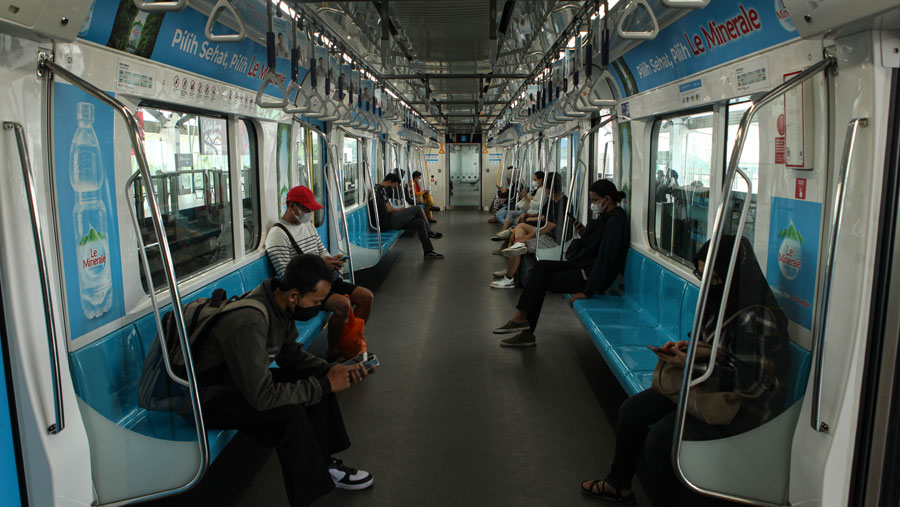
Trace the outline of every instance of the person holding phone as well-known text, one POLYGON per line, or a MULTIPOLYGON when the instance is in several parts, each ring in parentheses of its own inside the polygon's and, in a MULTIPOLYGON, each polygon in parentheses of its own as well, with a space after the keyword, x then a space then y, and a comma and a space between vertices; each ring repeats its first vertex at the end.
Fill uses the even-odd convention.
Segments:
POLYGON ((412 175, 414 183, 414 191, 416 202, 424 206, 423 210, 429 223, 435 223, 437 222, 433 217, 433 213, 432 209, 435 205, 434 199, 429 189, 423 189, 421 184, 422 174, 420 171, 414 171, 412 175))
POLYGON ((625 259, 629 245, 628 217, 618 204, 625 196, 610 180, 596 180, 589 189, 593 218, 585 225, 573 220, 575 231, 581 237, 572 241, 567 251, 565 261, 540 261, 535 265, 530 278, 516 305, 516 311, 507 323, 494 330, 494 334, 519 333, 512 337, 501 341, 501 347, 527 347, 536 345, 536 338, 534 333, 547 290, 558 293, 574 293, 569 303, 605 292, 624 269, 625 259))
POLYGON ((328 342, 327 359, 332 360, 339 359, 338 342, 352 307, 355 307, 354 315, 368 322, 375 297, 369 289, 346 282, 340 275, 347 257, 342 255, 332 256, 324 246, 313 224, 314 212, 324 207, 315 200, 313 192, 307 186, 296 186, 288 192, 286 200, 286 210, 278 222, 270 229, 265 242, 267 253, 277 274, 281 276, 290 261, 293 257, 307 253, 319 255, 332 271, 332 289, 322 305, 324 310, 333 312, 327 330, 328 342))
MULTIPOLYGON (((701 386, 705 392, 734 392, 740 396, 740 408, 730 423, 716 425, 708 424, 688 413, 684 432, 693 440, 705 440, 736 435, 758 427, 787 409, 786 390, 782 382, 788 371, 788 319, 779 306, 759 266, 748 239, 725 235, 711 267, 713 271, 699 340, 708 343, 716 332, 719 311, 724 304, 725 310, 719 345, 712 374, 701 386), (724 297, 724 281, 736 240, 740 242, 735 270, 726 301, 724 297)), ((582 481, 581 491, 589 496, 622 502, 634 502, 631 482, 643 452, 655 487, 649 493, 654 497, 667 500, 665 505, 698 505, 697 498, 680 485, 671 466, 671 457, 677 405, 670 397, 651 388, 629 398, 621 405, 616 430, 616 446, 613 462, 605 479, 582 481)), ((686 364, 689 341, 668 341, 661 347, 650 347, 661 361, 682 367, 686 364)), ((707 241, 694 257, 695 276, 702 278, 709 246, 707 241)))

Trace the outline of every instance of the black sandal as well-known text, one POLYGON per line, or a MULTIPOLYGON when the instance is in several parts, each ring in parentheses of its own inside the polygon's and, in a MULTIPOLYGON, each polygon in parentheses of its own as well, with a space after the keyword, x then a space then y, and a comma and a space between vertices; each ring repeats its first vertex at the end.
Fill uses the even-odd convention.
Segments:
POLYGON ((627 495, 623 495, 620 488, 609 482, 605 480, 592 480, 587 489, 582 485, 581 489, 583 493, 591 497, 622 503, 632 504, 635 503, 635 497, 633 493, 627 495), (615 493, 606 492, 604 485, 608 485, 614 489, 615 489, 615 493))

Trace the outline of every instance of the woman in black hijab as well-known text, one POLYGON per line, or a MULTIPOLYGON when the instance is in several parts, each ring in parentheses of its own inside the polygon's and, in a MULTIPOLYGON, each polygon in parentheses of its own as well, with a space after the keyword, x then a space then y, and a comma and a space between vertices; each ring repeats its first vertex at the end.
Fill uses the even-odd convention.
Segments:
MULTIPOLYGON (((749 241, 741 237, 732 283, 728 292, 719 347, 711 377, 701 384, 704 392, 731 392, 741 394, 740 408, 730 423, 719 425, 706 424, 688 413, 686 418, 685 439, 706 440, 735 435, 757 427, 773 418, 785 409, 785 387, 780 380, 786 378, 788 363, 788 343, 787 318, 779 307, 758 264, 749 241)), ((666 500, 669 505, 693 505, 694 499, 686 500, 678 496, 691 496, 678 482, 670 464, 677 405, 673 400, 651 388, 628 399, 621 406, 616 431, 616 448, 613 462, 606 479, 585 481, 581 485, 584 494, 621 502, 634 502, 631 484, 643 448, 647 455, 647 464, 656 486, 657 496, 666 500)), ((722 304, 730 257, 736 240, 735 236, 723 236, 719 250, 713 264, 713 272, 701 329, 701 340, 709 342, 714 338, 719 310, 722 304)), ((684 367, 689 341, 668 342, 656 352, 660 360, 684 367)), ((701 278, 709 246, 707 241, 694 257, 695 275, 701 278)))

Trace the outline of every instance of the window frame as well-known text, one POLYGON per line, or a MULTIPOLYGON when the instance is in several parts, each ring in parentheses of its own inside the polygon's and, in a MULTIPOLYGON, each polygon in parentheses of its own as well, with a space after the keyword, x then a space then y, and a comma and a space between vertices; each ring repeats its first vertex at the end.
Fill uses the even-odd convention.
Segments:
MULTIPOLYGON (((200 117, 224 121, 226 145, 224 152, 227 159, 227 165, 230 219, 231 227, 231 254, 229 258, 188 273, 175 274, 180 288, 211 272, 239 262, 246 257, 256 253, 264 245, 262 229, 261 177, 262 173, 259 144, 259 126, 253 118, 231 114, 151 100, 137 102, 135 110, 150 109, 195 116, 199 124, 200 117), (256 227, 259 232, 255 247, 247 249, 244 244, 244 227, 234 227, 235 217, 241 217, 241 223, 244 224, 241 157, 238 147, 238 122, 244 122, 248 135, 248 145, 250 149, 250 161, 255 169, 256 227)), ((138 281, 144 294, 149 295, 149 288, 144 277, 144 269, 141 265, 143 261, 138 259, 138 281)), ((143 203, 135 202, 139 222, 143 223, 146 219, 143 213, 143 203)), ((168 291, 166 283, 153 283, 156 295, 168 291)), ((130 199, 135 199, 137 195, 130 195, 130 199)))
POLYGON ((361 191, 363 182, 362 165, 362 155, 365 145, 364 138, 345 133, 342 140, 340 165, 341 173, 341 197, 345 210, 349 212, 358 208, 362 204, 361 191), (346 191, 343 188, 345 177, 345 170, 344 166, 343 153, 344 144, 348 140, 352 140, 356 141, 356 160, 354 172, 356 179, 356 187, 353 192, 354 195, 352 203, 348 203, 345 198, 346 191))
MULTIPOLYGON (((649 177, 645 188, 647 199, 645 228, 646 226, 648 244, 652 250, 675 262, 679 265, 693 269, 694 267, 691 261, 676 255, 671 251, 667 251, 659 247, 655 229, 656 214, 655 207, 651 213, 651 208, 656 206, 656 174, 659 131, 663 122, 670 119, 689 116, 704 113, 710 114, 712 119, 712 134, 710 161, 710 202, 713 202, 714 189, 719 178, 717 176, 717 161, 721 158, 716 154, 725 147, 721 146, 721 112, 717 104, 707 104, 699 107, 674 111, 653 117, 650 132, 650 150, 648 160, 649 166, 645 168, 645 172, 649 177)), ((711 205, 708 214, 708 226, 712 224, 709 218, 709 213, 713 213, 711 205)))

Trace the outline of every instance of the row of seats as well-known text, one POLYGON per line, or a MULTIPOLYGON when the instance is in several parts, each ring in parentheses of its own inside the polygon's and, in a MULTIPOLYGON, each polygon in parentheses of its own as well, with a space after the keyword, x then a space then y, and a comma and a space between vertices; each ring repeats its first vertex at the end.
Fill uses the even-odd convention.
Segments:
POLYGON ((351 253, 353 257, 353 269, 358 270, 369 268, 378 264, 403 233, 403 230, 385 229, 382 225, 381 232, 381 248, 379 252, 379 236, 374 217, 370 216, 369 206, 364 205, 347 214, 347 224, 350 241, 351 253))
MULTIPOLYGON (((145 410, 137 405, 138 387, 144 360, 157 335, 157 326, 152 312, 70 354, 70 363, 76 394, 90 407, 117 425, 147 436, 168 440, 189 441, 196 439, 196 433, 193 427, 176 414, 145 410)), ((264 280, 275 275, 267 255, 183 297, 182 302, 187 303, 199 297, 210 297, 215 289, 224 289, 229 297, 242 294, 256 287, 264 280)), ((297 322, 298 340, 306 349, 327 323, 330 313, 320 312, 315 318, 305 322, 297 322)), ((211 458, 216 457, 235 434, 232 430, 208 431, 211 458)), ((161 316, 172 309, 170 304, 161 309, 161 316)))
MULTIPOLYGON (((599 295, 589 299, 574 301, 573 310, 618 381, 629 396, 650 388, 657 358, 647 345, 660 346, 669 341, 688 340, 692 329, 699 288, 632 249, 628 250, 624 278, 624 295, 599 295)), ((789 399, 792 403, 803 396, 809 372, 810 352, 791 342, 789 348, 791 378, 787 379, 789 399)))

